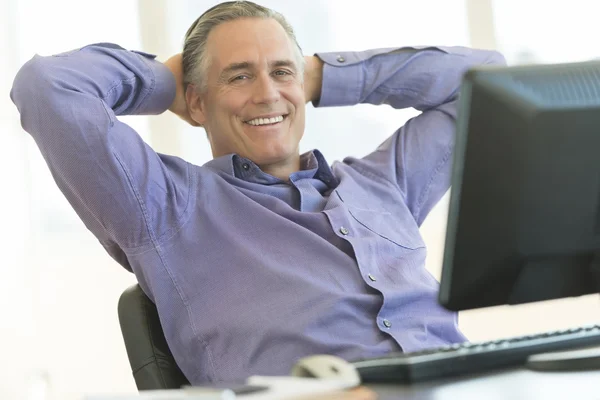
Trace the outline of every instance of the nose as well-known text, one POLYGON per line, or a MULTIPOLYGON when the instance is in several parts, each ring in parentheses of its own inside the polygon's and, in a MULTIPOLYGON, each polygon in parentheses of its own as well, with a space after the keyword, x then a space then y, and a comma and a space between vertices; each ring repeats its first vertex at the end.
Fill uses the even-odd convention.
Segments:
POLYGON ((255 86, 253 92, 254 96, 254 102, 257 104, 269 104, 276 103, 280 97, 280 93, 276 83, 271 76, 267 74, 263 75, 261 75, 255 82, 255 86))

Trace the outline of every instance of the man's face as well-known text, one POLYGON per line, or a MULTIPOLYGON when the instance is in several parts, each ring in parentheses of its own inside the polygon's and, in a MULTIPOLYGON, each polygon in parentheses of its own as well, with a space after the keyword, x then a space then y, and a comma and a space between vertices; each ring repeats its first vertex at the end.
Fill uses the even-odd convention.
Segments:
POLYGON ((299 141, 303 135, 305 124, 305 99, 301 73, 294 50, 294 44, 277 21, 270 19, 244 18, 223 23, 214 28, 209 35, 206 47, 209 65, 205 79, 207 89, 198 96, 197 107, 191 106, 191 117, 204 126, 208 134, 214 157, 236 153, 253 161, 260 166, 283 165, 296 162, 299 152, 299 141))

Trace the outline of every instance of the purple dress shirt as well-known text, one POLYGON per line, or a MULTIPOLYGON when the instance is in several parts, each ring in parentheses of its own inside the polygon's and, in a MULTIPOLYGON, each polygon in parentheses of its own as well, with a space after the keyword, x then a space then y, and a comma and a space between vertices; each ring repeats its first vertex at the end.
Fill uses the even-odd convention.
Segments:
POLYGON ((231 153, 200 166, 152 150, 133 129, 118 120, 119 115, 161 114, 170 106, 175 94, 175 82, 168 69, 149 54, 127 50, 105 42, 50 57, 34 56, 18 72, 10 95, 20 112, 22 126, 35 139, 60 189, 86 225, 113 258, 135 274, 141 286, 157 306, 168 344, 190 383, 243 379, 250 375, 286 375, 298 358, 317 353, 335 354, 349 360, 397 351, 411 351, 467 340, 458 330, 456 315, 437 305, 438 284, 425 268, 426 249, 418 228, 430 210, 448 189, 458 92, 463 73, 472 65, 504 63, 499 53, 458 47, 411 47, 318 55, 325 63, 320 107, 353 105, 358 103, 387 104, 398 109, 412 107, 422 111, 365 158, 346 158, 330 166, 318 150, 302 154, 302 168, 286 182, 262 172, 252 161, 231 153))

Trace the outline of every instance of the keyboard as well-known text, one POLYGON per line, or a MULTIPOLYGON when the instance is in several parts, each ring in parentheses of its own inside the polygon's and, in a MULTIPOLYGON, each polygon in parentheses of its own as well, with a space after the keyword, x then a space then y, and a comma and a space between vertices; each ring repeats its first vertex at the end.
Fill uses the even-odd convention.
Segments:
POLYGON ((529 356, 543 353, 578 349, 583 347, 600 346, 600 325, 589 326, 477 343, 466 342, 412 353, 392 353, 380 357, 355 360, 352 363, 360 375, 363 383, 413 383, 447 377, 458 376, 526 365, 529 356))

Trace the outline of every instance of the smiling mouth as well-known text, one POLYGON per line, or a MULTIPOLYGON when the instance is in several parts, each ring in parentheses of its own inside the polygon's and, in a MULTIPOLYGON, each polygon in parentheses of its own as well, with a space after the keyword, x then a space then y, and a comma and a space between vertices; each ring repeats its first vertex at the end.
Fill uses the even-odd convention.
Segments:
POLYGON ((287 116, 287 114, 283 115, 281 115, 269 118, 256 118, 251 120, 245 121, 243 122, 246 124, 253 126, 270 126, 278 124, 284 121, 287 116))

